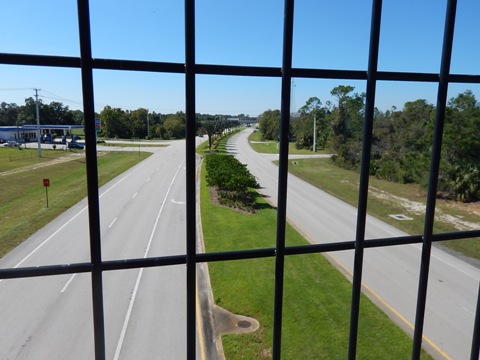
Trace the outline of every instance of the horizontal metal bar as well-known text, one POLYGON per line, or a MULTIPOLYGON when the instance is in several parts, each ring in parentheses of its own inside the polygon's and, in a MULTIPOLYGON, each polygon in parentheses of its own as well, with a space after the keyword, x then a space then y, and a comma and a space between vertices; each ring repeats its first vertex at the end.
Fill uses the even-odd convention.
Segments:
POLYGON ((281 68, 273 67, 265 67, 243 66, 214 65, 201 64, 197 64, 195 67, 197 74, 221 75, 244 76, 276 77, 281 77, 281 68))
POLYGON ((176 73, 185 74, 185 65, 182 63, 158 62, 146 61, 124 60, 106 59, 93 59, 93 69, 114 70, 132 71, 153 72, 176 73))
POLYGON ((0 64, 17 65, 41 66, 58 67, 62 67, 81 68, 81 61, 79 57, 56 56, 42 55, 19 54, 7 53, 0 53, 0 64))
MULTIPOLYGON (((73 264, 62 264, 33 267, 13 268, 0 269, 0 279, 6 279, 47 276, 91 272, 92 268, 91 263, 75 263, 73 264)), ((176 255, 172 256, 103 261, 100 266, 102 271, 123 270, 186 264, 186 255, 176 255)), ((227 261, 234 260, 244 260, 271 257, 275 257, 275 248, 262 248, 258 249, 223 252, 200 253, 196 254, 196 263, 227 261)), ((297 255, 352 250, 355 248, 355 241, 350 241, 338 242, 319 244, 313 244, 297 246, 287 246, 285 249, 285 255, 297 255)), ((375 248, 393 246, 422 243, 423 235, 401 236, 400 237, 371 239, 365 240, 365 248, 375 248)), ((480 230, 433 234, 433 241, 438 242, 452 240, 459 240, 473 238, 480 238, 480 230)))
MULTIPOLYGON (((92 65, 93 69, 169 73, 185 74, 185 65, 181 63, 145 61, 108 59, 93 59, 92 65)), ((195 74, 200 75, 241 76, 264 77, 281 77, 281 67, 264 67, 204 64, 195 64, 195 74)), ((36 55, 0 53, 0 64, 13 65, 46 66, 55 67, 80 68, 80 58, 63 56, 36 55)), ((292 68, 291 72, 293 78, 333 79, 354 80, 367 80, 367 70, 310 69, 306 68, 292 68)), ((431 73, 377 71, 377 81, 435 82, 439 82, 439 74, 431 73)), ((480 74, 449 74, 448 81, 452 83, 480 83, 480 74)))

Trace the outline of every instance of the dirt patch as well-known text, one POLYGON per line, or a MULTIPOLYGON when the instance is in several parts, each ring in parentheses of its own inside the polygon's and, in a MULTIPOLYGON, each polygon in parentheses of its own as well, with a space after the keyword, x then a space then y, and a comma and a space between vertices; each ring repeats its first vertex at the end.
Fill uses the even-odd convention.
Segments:
POLYGON ((445 200, 438 200, 438 202, 447 206, 454 209, 459 209, 467 212, 472 215, 479 216, 480 216, 480 202, 466 203, 461 203, 453 201, 445 200))
POLYGON ((222 202, 217 187, 209 187, 210 197, 212 201, 213 205, 220 206, 231 209, 235 211, 248 214, 252 214, 256 213, 256 210, 252 207, 248 207, 244 206, 238 202, 227 204, 222 202))
MULTIPOLYGON (((394 195, 373 187, 369 187, 369 194, 374 197, 398 206, 404 209, 405 214, 416 215, 421 215, 425 213, 426 206, 420 202, 414 201, 394 195)), ((480 230, 480 223, 475 223, 463 220, 460 216, 456 216, 444 213, 442 210, 437 207, 435 214, 435 220, 452 225, 459 231, 480 230)), ((475 215, 480 215, 480 203, 463 204, 451 201, 439 200, 438 199, 437 204, 443 204, 449 207, 463 210, 475 215)))

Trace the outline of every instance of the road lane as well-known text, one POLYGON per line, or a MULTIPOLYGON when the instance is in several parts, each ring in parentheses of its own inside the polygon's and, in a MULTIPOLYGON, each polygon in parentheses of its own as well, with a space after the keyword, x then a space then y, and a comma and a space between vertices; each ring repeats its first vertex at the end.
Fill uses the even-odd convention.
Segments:
MULTIPOLYGON (((464 359, 469 358, 473 330, 474 314, 480 276, 480 270, 447 253, 434 247, 432 251, 431 265, 424 333, 424 343, 439 359, 464 359)), ((385 309, 390 316, 411 334, 414 323, 421 253, 421 244, 372 249, 365 249, 363 280, 367 294, 385 309)), ((321 243, 353 240, 355 236, 356 209, 321 191, 290 174, 288 178, 288 188, 287 215, 290 222, 295 226, 313 243, 321 243)), ((278 167, 271 163, 273 156, 256 153, 249 145, 247 138, 251 130, 246 130, 231 138, 229 146, 241 162, 247 164, 250 171, 258 179, 264 193, 276 204, 277 181, 278 167)), ((369 216, 366 227, 366 239, 407 235, 397 229, 369 216)), ((339 267, 351 274, 353 266, 353 251, 342 251, 330 254, 339 267)))
MULTIPOLYGON (((154 155, 127 171, 100 189, 100 212, 103 260, 169 255, 185 253, 185 143, 181 140, 163 148, 152 148, 154 155)), ((90 273, 0 281, 0 359, 94 359, 90 273)), ((185 358, 186 330, 185 310, 186 306, 185 266, 104 272, 104 289, 106 340, 107 359, 174 358, 185 358)), ((0 260, 0 268, 19 266, 24 267, 89 261, 88 223, 85 199, 53 221, 0 260)))

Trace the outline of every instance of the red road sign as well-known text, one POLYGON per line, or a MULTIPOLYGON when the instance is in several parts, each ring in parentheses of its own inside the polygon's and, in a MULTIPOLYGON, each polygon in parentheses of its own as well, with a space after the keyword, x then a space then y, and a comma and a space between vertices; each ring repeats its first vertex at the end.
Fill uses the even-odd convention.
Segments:
POLYGON ((44 179, 43 180, 43 185, 44 187, 48 187, 50 186, 50 182, 48 178, 44 179))

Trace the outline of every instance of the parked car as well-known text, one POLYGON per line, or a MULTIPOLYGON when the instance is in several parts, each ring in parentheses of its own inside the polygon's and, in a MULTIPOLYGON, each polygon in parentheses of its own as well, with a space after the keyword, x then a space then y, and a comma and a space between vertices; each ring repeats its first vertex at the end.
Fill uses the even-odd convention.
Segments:
POLYGON ((75 142, 71 141, 73 142, 68 142, 68 149, 80 149, 80 150, 84 149, 84 145, 80 143, 75 142))
POLYGON ((3 146, 10 147, 20 147, 20 143, 19 143, 15 141, 8 141, 8 142, 3 145, 3 146))

